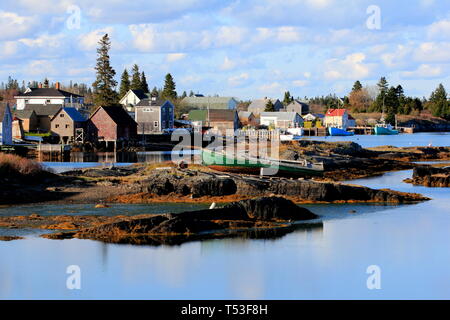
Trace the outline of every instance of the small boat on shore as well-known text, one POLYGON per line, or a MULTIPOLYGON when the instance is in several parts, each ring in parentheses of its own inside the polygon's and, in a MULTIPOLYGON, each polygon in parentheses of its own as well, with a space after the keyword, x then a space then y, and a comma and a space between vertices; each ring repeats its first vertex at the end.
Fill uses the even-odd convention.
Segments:
POLYGON ((343 129, 333 127, 329 127, 328 130, 329 135, 332 136, 353 136, 354 134, 354 132, 350 132, 343 129))
POLYGON ((323 175, 324 167, 323 163, 312 163, 306 160, 302 160, 298 161, 266 158, 253 157, 246 154, 236 156, 225 154, 227 153, 203 149, 202 152, 202 164, 210 168, 219 171, 243 174, 251 174, 258 175, 265 172, 269 175, 286 176, 292 177, 319 176, 323 175))
POLYGON ((376 135, 395 135, 399 134, 399 131, 394 129, 393 128, 390 124, 383 123, 381 124, 377 124, 374 129, 375 136, 376 135))

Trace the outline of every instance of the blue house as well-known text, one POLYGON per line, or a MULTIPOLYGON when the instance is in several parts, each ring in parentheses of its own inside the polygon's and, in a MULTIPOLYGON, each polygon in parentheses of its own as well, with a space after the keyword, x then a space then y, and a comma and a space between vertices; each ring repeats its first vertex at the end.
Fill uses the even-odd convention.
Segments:
POLYGON ((0 103, 0 145, 11 145, 13 144, 12 133, 12 124, 13 120, 11 111, 9 107, 8 103, 0 103))

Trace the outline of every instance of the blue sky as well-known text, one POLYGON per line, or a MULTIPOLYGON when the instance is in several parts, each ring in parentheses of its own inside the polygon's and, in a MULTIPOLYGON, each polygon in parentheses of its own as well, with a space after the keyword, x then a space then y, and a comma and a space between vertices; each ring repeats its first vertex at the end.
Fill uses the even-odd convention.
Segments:
POLYGON ((9 75, 20 80, 48 79, 65 83, 71 80, 92 83, 95 76, 94 71, 97 41, 104 33, 110 33, 112 40, 111 58, 119 80, 122 71, 136 63, 145 71, 150 86, 162 86, 165 73, 171 72, 175 79, 178 91, 191 90, 205 94, 231 95, 243 99, 268 96, 281 98, 284 91, 288 90, 295 96, 311 96, 332 93, 343 95, 348 93, 357 78, 365 85, 374 85, 381 76, 386 76, 392 85, 402 84, 407 94, 415 96, 428 96, 441 82, 450 90, 450 1, 446 0, 238 0, 172 0, 166 3, 154 0, 137 0, 131 1, 107 0, 2 0, 0 7, 0 79, 5 81, 9 75), (370 6, 380 9, 380 24, 373 28, 373 11, 370 6))

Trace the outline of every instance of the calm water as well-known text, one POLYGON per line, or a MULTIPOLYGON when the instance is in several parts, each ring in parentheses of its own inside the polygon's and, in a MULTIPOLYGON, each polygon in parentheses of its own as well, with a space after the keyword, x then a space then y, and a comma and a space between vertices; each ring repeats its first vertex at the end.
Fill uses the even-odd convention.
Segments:
MULTIPOLYGON (((309 205, 309 209, 322 216, 323 226, 294 232, 276 240, 254 240, 234 239, 193 242, 174 247, 163 246, 157 247, 108 244, 87 240, 73 240, 55 241, 39 238, 36 231, 26 233, 26 240, 0 243, 0 298, 7 299, 218 299, 450 299, 450 189, 416 187, 403 183, 403 179, 411 176, 411 171, 404 171, 351 182, 378 188, 390 187, 397 190, 420 192, 435 200, 415 205, 309 205), (66 268, 70 265, 80 265, 82 274, 82 289, 73 291, 66 289, 66 268), (366 268, 371 265, 378 265, 381 269, 381 290, 368 290, 366 268)), ((79 214, 106 213, 93 210, 92 205, 1 208, 0 214, 79 214)), ((110 214, 124 213, 129 214, 162 212, 181 210, 179 205, 157 205, 115 206, 110 209, 110 214)))
POLYGON ((365 147, 372 147, 390 145, 400 147, 423 146, 433 145, 434 146, 450 146, 450 132, 436 132, 434 133, 425 133, 405 134, 401 134, 393 136, 360 135, 345 137, 318 137, 304 138, 308 139, 326 141, 353 141, 365 147))

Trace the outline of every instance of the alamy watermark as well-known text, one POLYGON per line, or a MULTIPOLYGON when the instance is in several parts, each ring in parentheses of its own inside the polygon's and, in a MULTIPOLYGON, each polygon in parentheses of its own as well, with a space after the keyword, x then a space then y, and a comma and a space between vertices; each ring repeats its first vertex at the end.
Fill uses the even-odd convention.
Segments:
POLYGON ((375 5, 371 5, 367 8, 366 12, 369 16, 366 21, 366 27, 370 30, 380 30, 381 28, 381 9, 379 6, 375 5))
POLYGON ((70 30, 80 29, 81 27, 81 8, 75 5, 72 5, 67 8, 66 12, 69 16, 66 21, 66 27, 70 30))
POLYGON ((377 265, 371 265, 367 267, 366 272, 369 276, 367 279, 366 284, 368 289, 371 290, 380 290, 381 288, 381 268, 377 265))
POLYGON ((66 280, 66 285, 67 289, 72 290, 81 290, 81 268, 77 265, 71 265, 67 267, 66 272, 69 275, 66 280))

